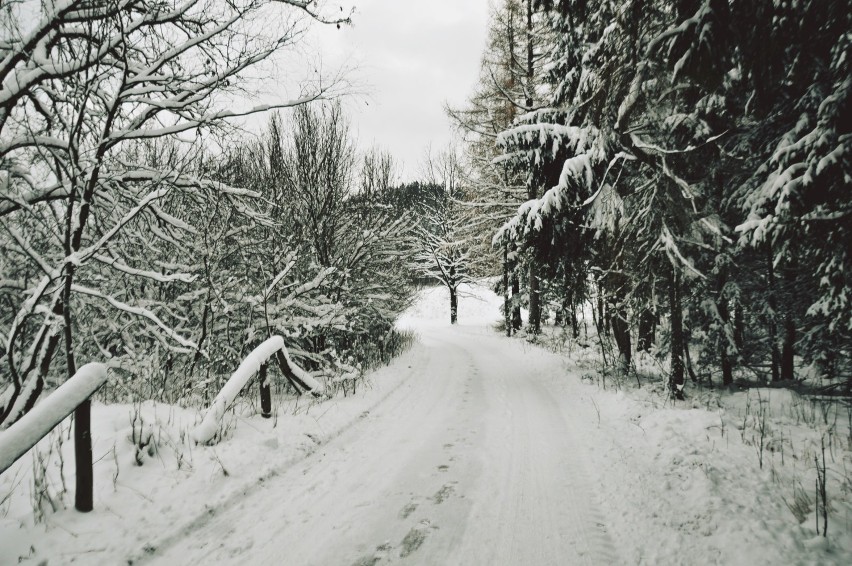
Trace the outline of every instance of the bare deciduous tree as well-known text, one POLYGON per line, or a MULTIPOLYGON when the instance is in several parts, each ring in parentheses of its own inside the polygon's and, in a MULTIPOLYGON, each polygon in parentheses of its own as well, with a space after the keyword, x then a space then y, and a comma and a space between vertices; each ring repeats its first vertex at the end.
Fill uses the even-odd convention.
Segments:
POLYGON ((75 333, 87 335, 77 309, 93 302, 141 320, 143 327, 182 349, 199 349, 172 311, 124 298, 112 282, 127 275, 160 283, 190 280, 192 276, 176 265, 150 263, 151 253, 140 253, 137 264, 126 246, 131 239, 137 250, 152 246, 180 246, 181 235, 195 233, 191 218, 182 219, 165 211, 174 199, 204 199, 213 194, 242 200, 253 195, 209 179, 195 164, 203 133, 223 126, 226 118, 264 111, 271 107, 292 107, 333 94, 340 85, 335 82, 314 84, 298 99, 244 109, 224 108, 223 96, 244 91, 244 73, 295 41, 302 18, 324 19, 309 0, 244 0, 235 2, 188 0, 175 4, 151 0, 118 0, 94 3, 81 0, 61 0, 42 4, 37 18, 10 5, 2 10, 4 37, 0 47, 0 211, 2 235, 4 291, 0 322, 4 339, 1 360, 8 376, 0 396, 0 422, 10 423, 35 404, 60 344, 68 376, 75 372, 75 333), (150 140, 172 140, 170 157, 145 160, 135 148, 150 140), (276 37, 262 35, 256 20, 262 17, 280 18, 276 37))

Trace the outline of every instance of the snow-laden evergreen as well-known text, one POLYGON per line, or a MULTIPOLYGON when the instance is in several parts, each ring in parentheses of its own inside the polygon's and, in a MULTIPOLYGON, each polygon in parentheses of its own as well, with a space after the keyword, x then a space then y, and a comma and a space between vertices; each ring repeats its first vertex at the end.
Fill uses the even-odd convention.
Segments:
MULTIPOLYGON (((553 32, 535 52, 549 71, 526 90, 548 94, 543 102, 511 117, 494 139, 499 150, 491 165, 509 167, 526 185, 528 198, 493 234, 494 247, 524 250, 519 257, 539 274, 526 280, 531 299, 542 285, 548 302, 574 312, 585 297, 600 297, 600 325, 611 326, 626 369, 634 347, 627 329, 639 325, 643 350, 652 341, 659 316, 668 314, 671 322, 670 362, 673 392, 680 396, 685 373, 692 372, 689 347, 700 349, 701 361, 719 369, 723 384, 731 384, 737 368, 769 367, 759 375, 786 382, 814 370, 832 385, 850 385, 850 327, 849 200, 844 194, 852 176, 849 165, 849 3, 844 1, 787 3, 698 0, 670 6, 667 2, 581 2, 563 0, 533 2, 536 20, 548 22, 553 32)), ((524 20, 499 32, 508 40, 525 32, 524 20)), ((472 97, 473 110, 483 104, 479 92, 472 97)), ((500 51, 490 45, 483 64, 500 51)), ((477 144, 476 128, 467 126, 477 144)))

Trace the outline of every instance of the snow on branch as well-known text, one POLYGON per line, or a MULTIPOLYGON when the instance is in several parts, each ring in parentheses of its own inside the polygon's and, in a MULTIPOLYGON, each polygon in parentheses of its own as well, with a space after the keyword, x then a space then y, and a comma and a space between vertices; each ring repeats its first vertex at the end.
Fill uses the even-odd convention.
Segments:
POLYGON ((145 318, 151 321, 157 326, 171 339, 188 348, 195 350, 199 349, 197 344, 193 341, 183 337, 167 325, 151 311, 147 309, 126 304, 112 297, 95 290, 80 285, 74 284, 71 291, 99 298, 104 300, 116 309, 138 316, 145 318))
MULTIPOLYGON (((14 341, 21 327, 29 316, 36 311, 39 300, 46 294, 51 283, 58 279, 60 273, 58 270, 53 273, 43 276, 35 287, 28 291, 28 296, 16 314, 11 324, 8 329, 5 340, 5 350, 11 353, 13 347, 14 341)), ((53 293, 58 295, 59 291, 57 288, 53 293)))
POLYGON ((325 280, 333 273, 336 271, 336 267, 327 267, 318 272, 312 280, 306 282, 292 290, 285 300, 286 301, 291 301, 300 296, 310 292, 320 287, 325 280))
POLYGON ((15 150, 27 147, 34 147, 58 149, 64 151, 68 151, 69 145, 67 141, 50 136, 36 135, 22 135, 0 144, 0 158, 15 150))
MULTIPOLYGON (((534 232, 541 230, 545 219, 553 216, 568 206, 582 207, 594 200, 594 196, 581 203, 581 195, 591 193, 593 189, 594 179, 593 169, 595 153, 580 153, 564 160, 557 184, 549 189, 539 198, 526 201, 518 207, 516 214, 499 229, 492 239, 492 244, 497 245, 505 240, 517 241, 534 232)), ((626 156, 619 154, 611 161, 610 166, 618 159, 626 156)))
POLYGON ((136 275, 161 282, 166 282, 179 281, 187 283, 191 283, 197 279, 197 275, 184 273, 164 274, 152 271, 130 267, 117 259, 98 254, 92 256, 95 260, 105 264, 117 270, 130 275, 136 275))
POLYGON ((69 195, 69 188, 62 184, 58 183, 45 188, 23 192, 17 195, 8 194, 6 193, 0 194, 0 213, 0 217, 23 208, 26 208, 39 202, 63 199, 69 195))
POLYGON ((292 269, 296 264, 296 257, 297 253, 294 251, 290 251, 286 260, 284 269, 275 276, 272 281, 266 289, 263 295, 264 299, 267 299, 277 285, 292 269))
POLYGON ((591 159, 588 154, 579 154, 565 160, 557 185, 549 189, 542 197, 542 203, 539 209, 541 214, 547 216, 557 212, 575 196, 576 192, 569 190, 572 185, 577 185, 587 192, 591 192, 593 181, 593 172, 591 159))
POLYGON ((314 19, 319 22, 325 24, 335 24, 339 27, 343 24, 351 24, 351 15, 354 7, 347 16, 338 18, 329 18, 322 15, 313 8, 318 3, 314 0, 272 0, 275 2, 290 5, 302 9, 314 19))
POLYGON ((709 137, 698 145, 688 144, 686 147, 674 149, 667 149, 660 146, 643 140, 633 133, 630 134, 631 141, 634 147, 644 150, 654 152, 663 155, 667 155, 684 153, 688 153, 694 151, 700 147, 711 143, 728 134, 727 130, 723 132, 709 137))
POLYGON ((691 272, 702 279, 706 279, 706 276, 695 268, 692 263, 682 255, 676 242, 674 237, 665 224, 663 224, 660 236, 658 242, 665 252, 672 264, 675 268, 679 264, 685 267, 691 272))
POLYGON ((620 131, 629 120, 629 118, 638 101, 644 81, 646 80, 647 68, 647 63, 642 61, 639 66, 629 88, 627 95, 621 103, 618 110, 615 126, 616 131, 620 131))
POLYGON ((325 390, 324 386, 318 381, 308 372, 293 362, 286 347, 282 345, 282 347, 278 350, 277 355, 283 357, 287 364, 288 368, 308 391, 314 395, 321 395, 325 390))
POLYGON ((146 139, 159 138, 184 132, 228 118, 242 117, 257 113, 267 112, 271 110, 287 108, 303 105, 321 98, 322 92, 312 95, 279 103, 259 105, 245 110, 223 110, 210 113, 197 119, 180 122, 171 126, 160 128, 146 128, 117 130, 112 133, 108 139, 112 141, 135 139, 146 139))
MULTIPOLYGON (((131 170, 107 173, 102 174, 102 181, 106 183, 113 181, 124 183, 140 183, 144 182, 157 183, 167 182, 174 187, 182 189, 201 189, 215 191, 232 196, 255 198, 261 198, 260 193, 249 189, 234 187, 222 182, 208 179, 204 179, 185 174, 180 174, 170 171, 165 172, 159 169, 148 167, 138 167, 131 170)), ((188 231, 196 230, 188 225, 175 225, 188 231)), ((177 222, 183 224, 181 220, 173 219, 177 222)))
POLYGON ((76 264, 80 264, 92 256, 105 245, 128 223, 150 204, 156 200, 168 194, 170 189, 167 187, 153 190, 140 200, 137 205, 126 213, 119 222, 103 234, 97 242, 87 248, 74 253, 65 260, 76 264))
POLYGON ((625 212, 623 200, 613 186, 606 182, 587 203, 590 204, 588 218, 588 223, 591 228, 595 230, 595 237, 599 237, 605 233, 611 234, 615 232, 621 221, 625 212))
POLYGON ((550 123, 534 123, 530 124, 521 124, 500 132, 497 137, 497 146, 505 147, 537 144, 543 148, 551 143, 560 143, 556 140, 571 140, 572 145, 585 145, 584 140, 588 132, 587 128, 550 123))

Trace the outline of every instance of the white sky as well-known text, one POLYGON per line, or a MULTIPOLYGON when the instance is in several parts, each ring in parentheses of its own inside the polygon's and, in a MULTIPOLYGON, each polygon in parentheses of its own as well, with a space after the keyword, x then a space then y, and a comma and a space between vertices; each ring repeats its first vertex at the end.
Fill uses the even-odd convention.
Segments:
MULTIPOLYGON (((445 102, 457 105, 463 103, 472 90, 478 77, 480 60, 486 39, 488 8, 488 0, 349 0, 342 3, 345 8, 354 4, 353 26, 338 30, 331 26, 314 26, 309 41, 321 51, 325 69, 347 65, 356 67, 351 76, 356 83, 356 89, 367 94, 346 100, 345 105, 362 148, 375 144, 391 152, 403 166, 402 180, 415 180, 427 146, 437 149, 447 144, 451 137, 451 126, 443 110, 445 102)), ((329 7, 337 3, 329 1, 329 7)))

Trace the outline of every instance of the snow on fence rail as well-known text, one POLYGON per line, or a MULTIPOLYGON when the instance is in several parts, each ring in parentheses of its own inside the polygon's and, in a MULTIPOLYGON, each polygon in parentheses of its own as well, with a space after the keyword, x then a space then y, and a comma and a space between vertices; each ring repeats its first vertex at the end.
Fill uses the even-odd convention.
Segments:
MULTIPOLYGON (((214 438, 226 411, 234 401, 236 397, 254 375, 260 372, 261 378, 261 388, 268 387, 266 380, 266 363, 271 356, 278 356, 283 370, 288 373, 291 380, 313 394, 321 394, 325 388, 312 375, 295 364, 290 358, 282 336, 272 336, 262 343, 247 356, 228 380, 213 401, 201 423, 192 433, 192 438, 199 443, 208 443, 214 438)), ((264 416, 268 416, 268 408, 264 407, 264 416)), ((269 402, 264 403, 262 398, 262 406, 269 402)))
POLYGON ((75 374, 52 393, 45 398, 5 431, 0 432, 0 474, 5 471, 85 401, 107 381, 107 366, 100 363, 89 363, 79 368, 75 374))
POLYGON ((61 385, 16 422, 0 434, 0 475, 4 472, 21 457, 25 454, 70 414, 74 412, 74 460, 77 471, 74 498, 74 506, 78 511, 87 512, 93 509, 94 484, 92 464, 91 402, 89 398, 107 381, 107 366, 103 364, 89 363, 78 369, 70 379, 61 385))

